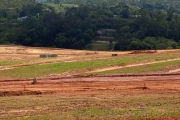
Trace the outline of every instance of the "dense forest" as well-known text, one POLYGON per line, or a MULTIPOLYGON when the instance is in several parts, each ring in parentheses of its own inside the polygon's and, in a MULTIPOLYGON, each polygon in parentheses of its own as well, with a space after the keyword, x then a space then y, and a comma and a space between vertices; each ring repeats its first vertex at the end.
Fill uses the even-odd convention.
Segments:
POLYGON ((64 7, 63 11, 58 11, 52 6, 48 6, 48 4, 45 4, 40 1, 38 2, 34 0, 27 0, 25 3, 24 0, 2 0, 0 6, 0 44, 10 44, 30 46, 37 46, 56 47, 76 49, 83 49, 91 43, 100 35, 97 31, 101 30, 114 31, 103 35, 108 38, 109 37, 114 39, 106 39, 110 44, 114 42, 113 50, 131 50, 154 49, 171 49, 180 48, 180 19, 179 10, 180 2, 177 0, 117 0, 104 0, 100 1, 94 0, 47 0, 47 3, 51 3, 56 4, 56 7, 64 7), (75 4, 69 8, 64 6, 70 6, 70 4, 75 4))

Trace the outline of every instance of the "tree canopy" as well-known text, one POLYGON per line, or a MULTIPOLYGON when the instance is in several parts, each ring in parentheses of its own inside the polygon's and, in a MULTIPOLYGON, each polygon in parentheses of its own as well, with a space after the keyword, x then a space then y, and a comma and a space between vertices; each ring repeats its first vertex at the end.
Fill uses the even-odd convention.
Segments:
POLYGON ((3 5, 0 6, 0 44, 16 44, 30 46, 39 46, 56 47, 76 49, 84 49, 85 46, 92 42, 97 35, 97 30, 108 29, 117 31, 110 36, 115 38, 116 45, 114 46, 114 50, 127 50, 158 49, 170 49, 179 48, 180 44, 180 17, 178 8, 179 2, 176 0, 171 1, 167 0, 161 0, 161 5, 159 0, 127 0, 126 2, 123 0, 104 0, 100 1, 94 0, 89 1, 83 0, 75 0, 77 1, 70 0, 48 1, 54 3, 62 7, 62 4, 78 4, 78 6, 74 6, 68 7, 62 12, 56 12, 54 8, 37 2, 33 0, 29 0, 29 2, 19 5, 13 4, 8 4, 9 8, 2 7, 3 5), (176 3, 176 7, 172 7, 176 3))

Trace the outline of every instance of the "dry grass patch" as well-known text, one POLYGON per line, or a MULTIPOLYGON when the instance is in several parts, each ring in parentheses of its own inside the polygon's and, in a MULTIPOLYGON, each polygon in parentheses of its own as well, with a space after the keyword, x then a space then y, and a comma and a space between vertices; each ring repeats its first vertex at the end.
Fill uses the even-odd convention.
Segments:
POLYGON ((93 119, 91 120, 104 119, 106 120, 111 119, 128 119, 133 118, 137 119, 144 118, 155 118, 171 116, 176 116, 180 115, 180 96, 177 94, 153 94, 131 95, 132 96, 126 95, 114 94, 92 95, 79 95, 63 96, 58 94, 56 95, 51 95, 31 96, 3 97, 0 99, 0 103, 2 108, 4 108, 0 110, 0 119, 20 119, 24 120, 29 119, 27 120, 36 119, 61 119, 65 120, 72 119, 72 120, 79 119, 93 119))

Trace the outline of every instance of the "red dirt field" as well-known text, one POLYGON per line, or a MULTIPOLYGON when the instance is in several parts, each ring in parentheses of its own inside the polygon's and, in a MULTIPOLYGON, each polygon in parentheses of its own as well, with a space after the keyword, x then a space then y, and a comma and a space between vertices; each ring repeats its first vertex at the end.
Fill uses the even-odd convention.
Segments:
MULTIPOLYGON (((112 94, 130 95, 153 94, 157 94, 161 95, 166 94, 180 94, 180 75, 167 75, 162 76, 129 76, 124 77, 112 76, 99 77, 95 76, 88 77, 60 78, 51 78, 37 79, 37 83, 36 84, 32 84, 32 80, 6 81, 1 81, 0 84, 0 95, 1 97, 6 96, 18 96, 27 95, 54 94, 66 96, 73 95, 84 95, 82 96, 96 95, 107 94, 105 95, 112 94)), ((163 118, 159 118, 143 119, 141 120, 180 120, 180 117, 167 117, 163 118)))
MULTIPOLYGON (((86 94, 86 93, 91 94, 89 93, 98 94, 102 92, 102 91, 111 92, 111 93, 116 92, 124 94, 136 92, 140 93, 143 92, 161 92, 165 93, 168 92, 179 92, 180 90, 179 77, 180 75, 178 74, 173 75, 173 72, 166 75, 155 76, 151 75, 145 76, 140 75, 140 76, 136 75, 130 76, 104 76, 99 77, 95 76, 87 77, 66 77, 62 78, 62 74, 60 75, 51 76, 46 78, 38 78, 38 84, 31 84, 32 80, 7 81, 3 81, 0 77, 0 96, 22 95, 31 94, 37 94, 58 93, 62 94, 66 93, 70 93, 75 94, 80 92, 86 94), (143 87, 148 88, 143 90, 143 87)), ((0 60, 26 60, 25 63, 21 63, 13 65, 0 66, 0 70, 7 69, 11 69, 15 67, 19 67, 45 63, 63 61, 87 59, 91 59, 98 56, 99 57, 95 59, 100 59, 106 56, 110 56, 115 52, 91 51, 69 50, 63 49, 49 48, 45 48, 18 46, 0 46, 0 53, 1 55, 0 60), (61 57, 49 59, 39 59, 38 56, 43 53, 54 53, 59 55, 61 57), (36 58, 35 60, 32 58, 36 58)), ((156 51, 157 54, 173 52, 179 52, 180 50, 160 50, 156 51)), ((129 54, 133 52, 131 50, 126 52, 117 52, 118 55, 125 54, 129 54)), ((113 65, 112 68, 103 68, 105 69, 100 68, 100 71, 108 69, 115 69, 113 65)), ((148 53, 143 51, 142 54, 150 54, 148 53)), ((140 53, 137 50, 136 53, 140 53)), ((140 63, 136 65, 141 65, 140 63)), ((128 65, 131 66, 133 65, 128 65)))
POLYGON ((179 79, 180 75, 154 76, 138 76, 134 75, 136 76, 125 77, 111 76, 100 77, 94 76, 88 77, 56 78, 55 79, 51 78, 37 79, 37 83, 36 84, 32 84, 32 80, 6 81, 1 81, 0 84, 0 96, 15 96, 31 94, 50 94, 54 93, 63 94, 101 94, 102 92, 111 93, 132 94, 137 93, 135 94, 148 93, 158 93, 162 94, 171 93, 180 93, 180 81, 179 79))

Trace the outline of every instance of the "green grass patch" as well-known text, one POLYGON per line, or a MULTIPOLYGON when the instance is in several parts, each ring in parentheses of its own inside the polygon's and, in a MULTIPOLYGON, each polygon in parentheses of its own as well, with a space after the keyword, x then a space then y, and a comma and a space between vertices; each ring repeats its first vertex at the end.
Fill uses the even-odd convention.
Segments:
POLYGON ((77 6, 77 4, 76 4, 62 4, 62 6, 66 7, 70 7, 68 8, 73 7, 77 6))
MULTIPOLYGON (((169 59, 176 58, 180 57, 180 54, 156 54, 146 55, 140 54, 142 55, 123 55, 116 57, 108 57, 107 59, 101 60, 97 60, 87 61, 69 62, 62 62, 58 63, 46 64, 30 66, 23 67, 11 69, 3 70, 0 71, 0 75, 2 79, 12 79, 25 78, 38 77, 51 74, 57 74, 65 72, 69 72, 71 71, 80 69, 85 68, 95 68, 99 67, 112 66, 116 65, 121 66, 125 65, 130 64, 145 62, 157 60, 169 59)), ((171 64, 175 62, 169 62, 165 63, 159 64, 159 68, 160 67, 166 66, 163 64, 171 64)), ((152 67, 152 69, 157 69, 157 67, 156 67, 149 66, 149 70, 152 67)), ((124 73, 128 72, 124 70, 123 72, 126 72, 124 73)))
POLYGON ((95 41, 91 43, 86 46, 86 49, 91 50, 105 51, 107 51, 113 49, 114 45, 113 43, 111 44, 107 41, 108 42, 104 41, 105 42, 101 41, 95 41))
POLYGON ((4 60, 6 61, 2 60, 4 61, 0 60, 0 66, 2 66, 15 65, 21 63, 21 61, 13 60, 4 60))
POLYGON ((166 69, 176 67, 178 65, 180 65, 180 60, 174 60, 176 61, 172 61, 159 63, 152 64, 139 66, 134 67, 130 67, 119 69, 106 71, 93 73, 88 73, 91 74, 111 74, 126 73, 142 73, 155 72, 162 71, 166 69))
POLYGON ((61 8, 59 4, 51 3, 42 3, 44 4, 51 7, 55 9, 56 12, 60 12, 63 11, 63 10, 62 6, 61 8))
POLYGON ((92 62, 88 61, 84 62, 72 62, 68 63, 66 62, 50 64, 37 65, 33 66, 23 67, 12 69, 0 71, 1 78, 22 78, 37 77, 54 73, 61 73, 75 70, 85 68, 89 68, 98 67, 106 65, 119 64, 126 64, 124 63, 129 61, 115 61, 117 60, 112 61, 106 60, 108 61, 102 60, 100 61, 92 62))
POLYGON ((77 6, 76 4, 62 4, 48 3, 43 3, 43 4, 54 8, 56 12, 64 12, 65 10, 65 8, 69 8, 77 6))

